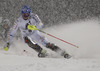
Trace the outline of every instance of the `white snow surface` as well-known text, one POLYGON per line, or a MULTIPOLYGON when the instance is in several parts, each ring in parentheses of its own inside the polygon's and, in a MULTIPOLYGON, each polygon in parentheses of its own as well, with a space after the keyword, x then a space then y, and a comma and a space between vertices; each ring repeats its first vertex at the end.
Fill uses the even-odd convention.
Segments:
POLYGON ((0 50, 0 71, 100 71, 100 21, 97 19, 90 19, 92 20, 87 20, 74 22, 72 23, 59 25, 43 29, 44 31, 57 37, 73 44, 79 46, 79 48, 77 48, 73 46, 56 39, 49 36, 42 34, 45 36, 46 36, 49 41, 58 45, 61 49, 66 50, 70 55, 71 53, 72 57, 71 59, 66 59, 62 57, 56 53, 46 48, 41 45, 43 48, 47 50, 50 55, 51 56, 49 56, 45 58, 39 58, 37 57, 37 53, 25 44, 20 39, 15 42, 15 38, 13 44, 8 51, 5 51, 1 48, 4 46, 0 44, 1 49, 0 50), (23 50, 26 50, 24 53, 23 50))

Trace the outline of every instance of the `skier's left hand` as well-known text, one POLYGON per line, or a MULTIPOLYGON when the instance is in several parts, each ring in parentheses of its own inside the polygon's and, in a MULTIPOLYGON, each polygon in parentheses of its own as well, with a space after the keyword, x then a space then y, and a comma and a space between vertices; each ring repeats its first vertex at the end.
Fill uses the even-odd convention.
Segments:
POLYGON ((9 43, 7 43, 5 47, 4 45, 4 50, 7 51, 8 51, 9 47, 9 43))
POLYGON ((39 30, 33 25, 28 25, 27 28, 29 30, 39 30))
POLYGON ((4 47, 4 50, 7 51, 8 51, 9 47, 4 47))

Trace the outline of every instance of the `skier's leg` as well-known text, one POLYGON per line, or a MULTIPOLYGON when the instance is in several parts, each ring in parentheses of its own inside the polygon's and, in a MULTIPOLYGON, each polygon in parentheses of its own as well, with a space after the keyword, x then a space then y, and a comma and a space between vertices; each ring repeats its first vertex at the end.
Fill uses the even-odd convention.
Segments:
POLYGON ((46 51, 42 49, 39 45, 30 40, 28 37, 24 37, 25 43, 27 43, 29 47, 30 47, 36 51, 37 53, 38 51, 38 56, 41 57, 45 57, 46 55, 45 56, 46 51))
POLYGON ((57 52, 58 53, 66 58, 69 57, 69 54, 67 53, 63 50, 59 48, 59 47, 52 43, 49 43, 46 38, 42 36, 39 32, 35 32, 34 34, 34 38, 35 40, 45 46, 53 51, 57 52), (35 38, 36 38, 37 39, 35 39, 35 38))
POLYGON ((64 56, 64 58, 70 58, 71 56, 65 51, 59 48, 59 47, 52 43, 47 43, 46 46, 47 48, 51 49, 51 50, 56 52, 60 54, 62 56, 64 56))

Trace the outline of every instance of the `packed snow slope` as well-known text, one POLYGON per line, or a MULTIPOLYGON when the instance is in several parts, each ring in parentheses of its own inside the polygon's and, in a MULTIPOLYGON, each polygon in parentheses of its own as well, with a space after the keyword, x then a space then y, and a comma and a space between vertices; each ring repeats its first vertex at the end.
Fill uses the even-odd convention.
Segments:
MULTIPOLYGON (((100 71, 100 24, 99 20, 95 19, 91 19, 93 20, 89 20, 79 21, 67 24, 64 24, 46 28, 42 30, 53 35, 59 38, 76 45, 80 47, 78 48, 72 46, 61 41, 51 37, 43 34, 45 36, 46 36, 49 41, 56 44, 61 48, 65 50, 74 57, 70 58, 72 59, 64 59, 64 58, 60 56, 56 53, 44 47, 43 48, 47 50, 50 55, 49 57, 45 58, 38 58, 36 52, 30 48, 19 39, 17 40, 15 39, 14 38, 14 42, 10 48, 9 51, 0 50, 0 71, 100 71), (23 50, 26 50, 24 53, 23 50), (15 41, 16 40, 16 43, 15 41)), ((0 45, 1 49, 2 48, 3 45, 0 45)))

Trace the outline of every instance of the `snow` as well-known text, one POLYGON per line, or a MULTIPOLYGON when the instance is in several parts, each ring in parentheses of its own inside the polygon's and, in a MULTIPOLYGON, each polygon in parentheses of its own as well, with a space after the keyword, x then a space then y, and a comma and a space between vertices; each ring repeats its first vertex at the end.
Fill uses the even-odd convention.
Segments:
POLYGON ((0 24, 2 21, 2 17, 0 17, 0 24))
POLYGON ((0 63, 0 70, 5 71, 67 71, 65 70, 74 71, 81 71, 79 70, 84 71, 91 71, 89 70, 94 71, 98 71, 100 70, 99 66, 100 68, 100 60, 96 59, 69 59, 69 60, 61 58, 57 59, 58 58, 36 58, 24 56, 10 55, 0 55, 0 60, 1 58, 0 63))
MULTIPOLYGON (((100 71, 100 47, 99 49, 100 43, 100 27, 99 20, 95 19, 93 19, 91 20, 79 21, 68 24, 65 24, 51 27, 47 28, 44 29, 44 31, 49 33, 53 35, 78 46, 80 47, 78 48, 74 47, 61 41, 46 35, 45 35, 48 39, 50 41, 57 44, 59 46, 63 49, 69 52, 73 57, 70 59, 66 59, 60 56, 56 53, 51 51, 52 50, 46 49, 44 46, 43 48, 47 50, 51 55, 51 57, 43 58, 38 58, 36 52, 30 48, 20 40, 16 40, 16 46, 14 42, 10 48, 9 51, 5 51, 1 49, 0 50, 0 71, 100 71), (26 50, 24 53, 23 50, 26 50)), ((0 45, 1 47, 4 45, 0 45)))

